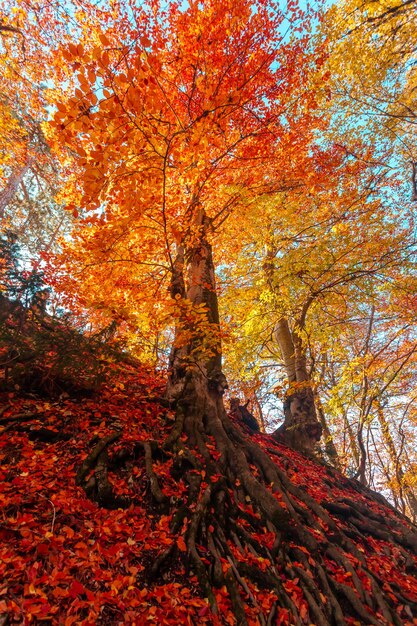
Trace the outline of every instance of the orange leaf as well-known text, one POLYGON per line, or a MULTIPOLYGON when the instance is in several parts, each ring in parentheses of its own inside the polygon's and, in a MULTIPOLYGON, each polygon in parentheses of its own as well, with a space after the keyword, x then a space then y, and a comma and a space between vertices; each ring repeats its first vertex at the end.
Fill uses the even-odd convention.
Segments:
POLYGON ((186 552, 187 550, 187 548, 184 540, 182 536, 178 537, 176 542, 178 547, 181 551, 186 552))

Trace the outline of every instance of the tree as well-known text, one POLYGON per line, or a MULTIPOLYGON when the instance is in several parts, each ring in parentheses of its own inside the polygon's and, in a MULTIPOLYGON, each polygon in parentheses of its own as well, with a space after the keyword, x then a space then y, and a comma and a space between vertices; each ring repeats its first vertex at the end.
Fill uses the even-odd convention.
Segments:
POLYGON ((380 145, 379 160, 403 172, 404 198, 415 201, 417 197, 415 182, 415 168, 416 156, 412 138, 416 115, 415 72, 416 53, 415 36, 416 7, 414 2, 380 2, 348 0, 329 7, 324 18, 322 32, 328 37, 329 51, 327 64, 331 77, 328 85, 337 127, 337 136, 343 126, 353 144, 359 132, 372 142, 377 136, 380 145))
MULTIPOLYGON (((72 288, 86 303, 86 294, 110 315, 128 317, 141 315, 149 326, 153 316, 176 320, 166 396, 176 415, 171 432, 161 444, 142 443, 154 502, 170 511, 171 532, 178 535, 185 524, 185 538, 160 553, 151 571, 155 577, 176 549, 184 551, 214 614, 220 612, 214 588, 225 585, 237 623, 247 624, 246 610, 238 588, 241 576, 234 564, 230 540, 243 551, 253 549, 260 555, 250 537, 252 532, 272 532, 274 555, 262 576, 260 562, 245 571, 246 585, 262 584, 283 594, 283 604, 300 621, 308 618, 322 624, 345 623, 338 595, 349 605, 345 612, 377 625, 379 618, 401 624, 393 606, 378 593, 376 605, 363 593, 360 599, 332 573, 323 571, 324 560, 309 563, 315 569, 316 583, 304 576, 302 585, 308 601, 298 609, 281 583, 273 561, 287 568, 287 543, 301 546, 315 556, 320 552, 316 536, 322 523, 333 529, 339 548, 331 541, 326 544, 337 569, 352 573, 347 554, 354 550, 370 589, 376 589, 376 579, 346 535, 341 536, 322 506, 318 508, 302 490, 294 489, 261 446, 243 434, 227 415, 222 400, 227 383, 221 367, 221 330, 215 279, 214 259, 233 250, 231 239, 214 253, 212 249, 234 214, 247 229, 260 198, 293 189, 318 174, 314 164, 314 134, 327 120, 315 113, 314 96, 308 89, 310 74, 320 75, 319 51, 310 48, 307 34, 287 40, 283 26, 285 17, 273 3, 241 1, 237 3, 209 2, 182 7, 172 4, 163 10, 155 3, 132 12, 122 5, 117 7, 117 25, 112 20, 92 31, 85 46, 74 42, 62 54, 77 70, 75 92, 58 104, 49 141, 58 152, 66 145, 78 169, 66 192, 75 215, 83 214, 73 241, 65 247, 63 265, 82 277, 72 288), (188 486, 179 501, 169 502, 153 467, 158 456, 172 458, 172 471, 188 486), (324 607, 319 606, 320 593, 330 598, 324 607), (243 508, 245 524, 235 524, 243 508)), ((112 507, 120 505, 106 482, 106 458, 99 455, 118 437, 116 432, 105 437, 78 473, 78 482, 89 492, 88 475, 98 461, 94 486, 97 500, 112 507)), ((303 443, 317 436, 308 432, 312 416, 293 425, 303 443)), ((307 24, 309 19, 293 4, 286 19, 307 24)), ((71 293, 71 283, 64 274, 54 282, 71 293)), ((289 559, 297 558, 307 567, 306 553, 299 549, 289 559)), ((355 578, 357 592, 363 584, 355 578)), ((268 619, 260 612, 261 624, 268 619)))
POLYGON ((413 63, 415 48, 412 43, 413 22, 403 18, 412 14, 414 7, 407 3, 382 9, 379 3, 352 3, 338 3, 326 11, 323 30, 328 36, 328 47, 323 55, 323 62, 329 71, 328 81, 314 89, 317 100, 330 117, 330 123, 323 136, 344 152, 351 174, 339 169, 340 181, 328 181, 324 195, 314 186, 314 213, 310 224, 309 213, 299 208, 307 199, 298 197, 291 206, 287 222, 277 217, 277 235, 267 225, 246 242, 245 254, 253 255, 251 264, 241 258, 236 269, 228 268, 231 295, 226 297, 226 309, 234 318, 240 333, 252 334, 253 339, 245 336, 245 348, 232 358, 240 375, 250 366, 251 373, 256 372, 253 384, 258 387, 268 380, 270 390, 274 384, 271 371, 286 370, 286 381, 275 385, 275 389, 284 389, 287 413, 292 401, 314 415, 313 393, 309 393, 309 401, 293 397, 287 388, 298 390, 299 395, 306 395, 306 388, 315 388, 322 428, 326 430, 327 457, 337 457, 317 390, 320 376, 315 365, 327 352, 325 335, 336 337, 335 327, 338 317, 348 326, 347 317, 360 302, 371 305, 375 300, 374 282, 391 299, 382 283, 398 284, 400 265, 411 282, 414 276, 415 232, 410 202, 410 177, 414 169, 410 139, 413 120, 413 63), (268 265, 269 278, 262 284, 261 271, 256 269, 257 260, 263 253, 259 241, 271 241, 268 265), (241 274, 244 262, 250 269, 250 277, 245 283, 249 296, 237 294, 242 285, 236 277, 241 274), (349 186, 355 179, 359 188, 356 198, 349 186), (236 299, 245 304, 240 309, 230 312, 236 299), (352 176, 354 160, 362 177, 352 176), (297 354, 299 363, 297 383, 294 362, 297 354), (401 49, 406 62, 397 63, 401 49), (392 236, 394 232, 403 234, 394 243, 392 236), (370 223, 380 233, 375 237, 370 228, 370 223), (367 269, 362 256, 367 256, 369 264, 367 269), (336 198, 335 190, 345 190, 336 198), (329 205, 334 213, 329 216, 329 205))
MULTIPOLYGON (((326 432, 327 454, 337 459, 319 397, 320 362, 326 352, 337 353, 335 343, 341 339, 344 324, 348 328, 350 318, 359 315, 358 308, 369 305, 378 298, 387 298, 387 284, 398 284, 399 274, 413 274, 414 233, 407 208, 396 207, 394 212, 383 198, 384 191, 395 188, 395 181, 371 167, 365 162, 347 158, 343 150, 327 152, 331 164, 325 177, 317 173, 313 190, 302 187, 280 196, 261 200, 250 231, 239 235, 242 239, 242 250, 223 272, 225 283, 222 307, 238 327, 232 349, 235 353, 234 366, 228 365, 235 378, 240 379, 249 365, 253 373, 252 362, 257 360, 261 368, 256 374, 277 390, 281 388, 280 368, 285 372, 284 395, 286 414, 283 429, 290 423, 288 415, 292 407, 311 414, 313 429, 319 413, 321 425, 326 432), (246 341, 236 347, 236 339, 244 336, 246 341)), ((322 162, 327 154, 324 150, 321 155, 322 162)))
MULTIPOLYGON (((55 117, 56 139, 78 154, 85 171, 73 202, 91 210, 103 209, 102 215, 87 216, 78 258, 85 270, 103 272, 99 262, 120 264, 117 283, 127 285, 126 265, 133 264, 136 277, 150 266, 146 279, 150 286, 139 292, 150 306, 167 275, 171 276, 171 293, 176 302, 177 327, 172 358, 172 384, 168 394, 174 402, 183 390, 185 371, 193 364, 195 377, 204 376, 196 385, 195 396, 208 397, 209 386, 224 385, 220 368, 220 348, 211 243, 232 212, 250 221, 250 207, 255 198, 299 185, 310 159, 313 125, 317 128, 324 122, 314 119, 314 106, 307 91, 303 102, 298 98, 310 70, 316 72, 314 51, 303 51, 307 38, 285 45, 281 31, 283 14, 262 7, 256 12, 243 3, 227 17, 221 12, 216 17, 193 6, 189 10, 193 26, 184 24, 185 15, 178 11, 168 33, 148 23, 148 36, 134 31, 127 20, 120 35, 113 31, 95 34, 100 43, 87 50, 74 44, 66 56, 80 66, 79 85, 67 106, 62 102, 55 117), (301 131, 296 133, 286 127, 290 115, 301 131), (138 251, 138 238, 145 242, 138 251), (104 97, 98 102, 96 91, 104 97)), ((83 271, 84 284, 91 288, 83 271)), ((113 290, 113 276, 107 290, 113 290)), ((98 283, 97 274, 91 280, 98 283)))
MULTIPOLYGON (((144 393, 155 388, 139 368, 106 392, 111 411, 93 402, 87 406, 94 420, 81 411, 85 449, 76 472, 73 457, 66 474, 116 522, 112 527, 116 534, 130 504, 138 522, 135 496, 127 483, 109 480, 109 473, 122 466, 127 473, 140 456, 146 486, 149 551, 143 582, 154 582, 172 561, 188 566, 180 571, 197 581, 212 610, 205 621, 221 622, 223 609, 230 624, 315 623, 325 626, 336 623, 407 624, 415 608, 412 552, 417 542, 409 524, 385 505, 378 506, 363 486, 336 497, 323 486, 336 474, 266 436, 247 434, 225 411, 223 400, 226 382, 221 363, 223 331, 219 316, 215 269, 236 252, 234 217, 248 231, 265 201, 324 180, 338 151, 322 151, 316 135, 328 122, 318 110, 312 84, 323 79, 322 50, 313 48, 306 30, 311 19, 293 2, 284 16, 274 2, 241 0, 233 3, 210 0, 204 3, 160 5, 153 1, 139 8, 114 1, 107 12, 93 6, 69 45, 56 46, 52 58, 57 71, 54 121, 44 130, 52 150, 73 174, 61 193, 78 224, 71 241, 63 242, 63 254, 54 260, 52 281, 78 308, 93 304, 100 315, 173 338, 164 407, 144 393), (386 580, 380 542, 387 541, 405 590, 394 580, 380 592, 386 580), (315 477, 308 489, 296 484, 299 463, 315 477), (86 27, 90 29, 84 45, 78 37, 86 27), (294 32, 287 34, 285 24, 288 19, 294 32), (132 395, 119 395, 126 385, 132 395)), ((99 619, 92 586, 103 583, 99 566, 71 582, 68 593, 56 584, 63 552, 49 560, 54 597, 76 597, 66 623, 71 624, 80 617, 99 619)), ((128 584, 109 620, 115 622, 117 611, 141 604, 136 595, 125 602, 145 568, 141 560, 141 569, 126 563, 130 575, 111 582, 106 601, 128 584)), ((60 517, 73 514, 73 509, 58 512, 54 500, 45 497, 52 506, 52 522, 45 537, 55 549, 76 533, 60 517), (55 525, 60 525, 60 541, 54 539, 55 525)), ((293 424, 292 443, 310 448, 312 417, 293 424)), ((35 417, 5 408, 4 433, 35 417)), ((29 618, 48 612, 49 597, 29 604, 29 618)), ((34 550, 43 560, 51 547, 43 538, 34 550)), ((17 488, 25 477, 33 488, 32 475, 26 470, 10 482, 17 488)), ((34 427, 30 441, 43 441, 45 433, 34 427)), ((7 513, 20 529, 29 519, 7 513)), ((37 566, 34 580, 22 594, 36 594, 37 566)), ((131 538, 118 553, 122 560, 135 539, 131 538)), ((95 537, 90 539, 92 561, 97 558, 95 537)), ((73 404, 61 417, 72 422, 73 404)), ((76 550, 90 553, 90 547, 81 541, 76 550)), ((15 553, 4 560, 8 575, 15 553)), ((69 557, 73 569, 86 560, 69 557)), ((308 201, 302 208, 305 217, 313 208, 308 201)), ((17 615, 14 599, 5 606, 17 615)), ((373 272, 369 253, 365 273, 373 272)), ((22 578, 10 585, 13 595, 22 578)), ((16 558, 20 576, 24 563, 16 558)), ((49 6, 60 17, 58 4, 49 6)), ((59 445, 60 435, 48 434, 59 445)), ((113 548, 102 553, 112 559, 113 548)))

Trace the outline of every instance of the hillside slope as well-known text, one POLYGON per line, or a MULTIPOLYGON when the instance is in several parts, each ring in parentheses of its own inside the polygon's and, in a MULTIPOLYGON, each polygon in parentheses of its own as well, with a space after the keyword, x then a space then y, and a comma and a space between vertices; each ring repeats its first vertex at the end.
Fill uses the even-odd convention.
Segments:
MULTIPOLYGON (((163 443, 172 428, 173 418, 161 402, 163 381, 149 371, 126 367, 124 375, 93 398, 70 398, 66 393, 55 401, 3 392, 0 399, 0 474, 2 487, 0 495, 0 625, 13 624, 110 624, 236 624, 241 609, 249 625, 326 624, 394 624, 410 626, 417 623, 417 530, 381 498, 334 471, 296 453, 266 435, 252 434, 241 424, 242 437, 255 439, 277 465, 280 485, 269 485, 275 497, 292 517, 294 532, 286 528, 279 543, 246 496, 241 501, 237 518, 226 520, 228 553, 218 554, 216 519, 197 529, 196 521, 203 507, 201 499, 182 516, 180 502, 192 487, 190 473, 174 464, 172 455, 163 452, 163 443), (226 583, 214 588, 218 614, 214 615, 201 589, 189 549, 192 534, 197 552, 209 571, 215 569, 217 553, 226 583), (178 516, 172 520, 173 506, 178 516)), ((204 476, 197 477, 214 489, 221 476, 204 476)), ((214 459, 220 454, 213 444, 211 452, 214 459)))

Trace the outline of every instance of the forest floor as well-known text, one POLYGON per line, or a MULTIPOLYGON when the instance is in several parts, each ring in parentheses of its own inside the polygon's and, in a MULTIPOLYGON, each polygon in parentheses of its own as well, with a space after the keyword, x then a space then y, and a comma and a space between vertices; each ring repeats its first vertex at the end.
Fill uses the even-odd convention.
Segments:
MULTIPOLYGON (((172 534, 169 511, 152 499, 151 481, 157 476, 168 502, 175 502, 187 488, 182 480, 173 477, 171 457, 154 459, 152 473, 147 465, 142 442, 149 441, 161 442, 168 436, 174 417, 160 402, 164 382, 149 371, 126 368, 124 376, 106 386, 94 397, 73 398, 65 394, 54 400, 14 392, 0 394, 0 626, 19 624, 106 625, 129 624, 183 625, 236 624, 226 587, 214 590, 220 614, 213 616, 187 560, 187 550, 183 537, 189 521, 185 517, 181 533, 172 534), (103 440, 108 441, 108 454, 103 472, 112 497, 88 497, 88 482, 94 471, 88 461, 103 440), (175 548, 155 578, 149 574, 159 554, 171 546, 175 548), (84 487, 77 485, 82 467, 84 472, 84 487)), ((391 600, 402 624, 417 625, 417 559, 410 533, 410 524, 380 498, 324 465, 304 457, 278 443, 270 435, 252 434, 241 425, 242 431, 261 445, 291 482, 325 508, 338 527, 354 539, 357 549, 366 556, 367 565, 380 582, 381 591, 391 600), (380 530, 386 520, 389 536, 380 530)), ((268 625, 295 624, 288 609, 280 606, 278 594, 238 577, 250 625, 256 626, 261 613, 268 617, 268 625)), ((357 593, 359 580, 366 592, 372 593, 357 558, 352 554, 344 570, 326 556, 326 565, 335 580, 357 593)), ((299 623, 312 625, 308 617, 305 580, 295 575, 291 578, 282 574, 281 581, 287 595, 297 608, 299 623)), ((266 571, 270 565, 269 560, 246 550, 242 554, 234 543, 230 548, 235 559, 266 571)), ((272 549, 273 532, 255 538, 267 550, 272 549)), ((243 525, 246 512, 256 516, 249 501, 241 506, 243 525)), ((304 546, 298 546, 313 569, 315 561, 304 546)), ((359 618, 346 618, 346 623, 361 626, 364 622, 359 618)), ((225 568, 233 567, 233 561, 222 563, 225 568)), ((302 566, 294 560, 293 571, 302 566)), ((206 548, 198 546, 203 558, 206 548)))

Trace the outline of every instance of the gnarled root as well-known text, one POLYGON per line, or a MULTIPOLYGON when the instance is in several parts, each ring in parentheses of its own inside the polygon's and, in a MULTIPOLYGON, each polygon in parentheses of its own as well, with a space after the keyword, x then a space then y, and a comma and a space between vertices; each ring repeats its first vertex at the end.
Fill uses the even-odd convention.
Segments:
MULTIPOLYGON (((164 546, 147 569, 148 582, 152 583, 177 560, 181 560, 190 574, 194 574, 215 615, 221 620, 221 603, 228 602, 238 625, 258 623, 262 626, 271 626, 275 623, 326 626, 343 626, 356 622, 363 624, 404 626, 411 623, 410 616, 417 613, 417 604, 407 589, 393 581, 388 593, 378 572, 369 562, 369 557, 376 554, 371 542, 384 542, 401 561, 405 572, 413 575, 415 564, 413 553, 417 539, 410 526, 405 524, 403 518, 392 511, 384 518, 380 511, 381 503, 367 494, 360 503, 349 499, 349 480, 339 477, 345 496, 320 501, 290 479, 294 458, 269 440, 269 453, 252 438, 246 437, 225 413, 220 395, 214 391, 193 388, 190 382, 177 404, 177 417, 170 435, 160 444, 154 441, 136 443, 136 452, 140 453, 154 510, 171 516, 172 543, 164 546), (178 495, 169 495, 164 484, 164 476, 156 462, 161 459, 169 465, 171 478, 178 486, 178 495)), ((78 472, 77 480, 100 504, 112 508, 118 501, 107 479, 107 448, 121 437, 121 432, 113 432, 96 444, 78 472)), ((328 484, 338 484, 334 474, 328 471, 328 484)), ((130 456, 124 451, 123 460, 130 456)))
POLYGON ((113 488, 108 479, 108 461, 107 447, 112 443, 118 440, 122 435, 121 431, 115 431, 100 440, 95 446, 83 463, 76 476, 76 483, 83 487, 89 497, 105 508, 111 509, 120 508, 126 508, 130 505, 127 499, 114 494, 113 488), (94 473, 85 481, 90 472, 94 473))
MULTIPOLYGON (((213 612, 217 613, 216 588, 226 588, 237 624, 247 624, 247 614, 256 614, 260 626, 272 624, 281 611, 287 611, 288 623, 297 624, 313 623, 319 626, 344 625, 352 620, 371 625, 393 624, 397 626, 407 624, 407 616, 417 610, 412 598, 400 590, 387 594, 381 590, 382 582, 369 566, 361 544, 369 536, 393 542, 406 558, 416 539, 414 534, 398 523, 399 517, 386 519, 385 530, 372 510, 366 523, 366 511, 355 509, 353 503, 320 503, 291 481, 286 474, 256 442, 244 436, 226 415, 221 399, 214 394, 202 397, 200 392, 193 407, 189 404, 192 395, 187 393, 187 402, 178 403, 178 422, 174 427, 175 434, 162 446, 174 454, 173 470, 188 486, 188 499, 172 515, 189 520, 184 536, 187 551, 182 556, 190 570, 196 574, 203 594, 209 599, 213 612), (267 612, 255 596, 258 589, 268 590, 275 599, 267 612), (402 615, 398 611, 398 605, 407 606, 402 615), (180 438, 180 431, 187 435, 187 442, 180 438)), ((179 532, 181 524, 172 525, 179 532)))

